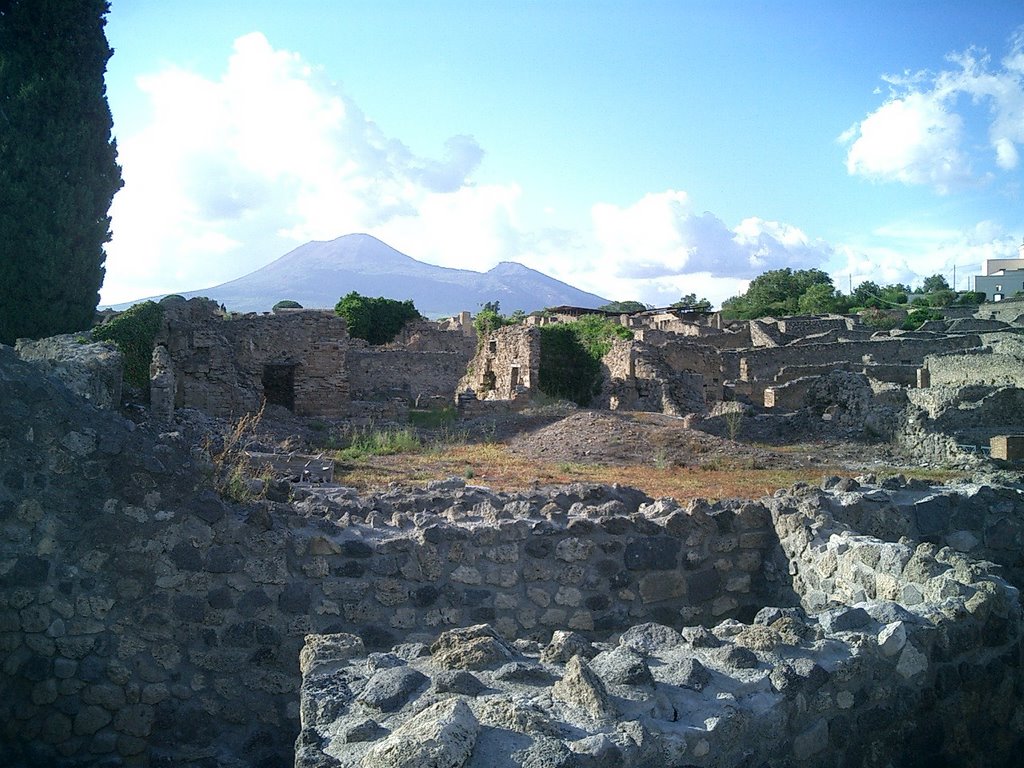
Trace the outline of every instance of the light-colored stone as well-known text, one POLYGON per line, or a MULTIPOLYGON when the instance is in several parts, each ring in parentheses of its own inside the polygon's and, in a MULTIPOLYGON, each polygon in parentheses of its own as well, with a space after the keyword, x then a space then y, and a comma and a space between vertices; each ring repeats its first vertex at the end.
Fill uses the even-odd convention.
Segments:
POLYGON ((461 768, 471 756, 480 725, 473 713, 463 700, 452 698, 428 707, 404 723, 385 739, 373 745, 359 763, 366 768, 461 768))

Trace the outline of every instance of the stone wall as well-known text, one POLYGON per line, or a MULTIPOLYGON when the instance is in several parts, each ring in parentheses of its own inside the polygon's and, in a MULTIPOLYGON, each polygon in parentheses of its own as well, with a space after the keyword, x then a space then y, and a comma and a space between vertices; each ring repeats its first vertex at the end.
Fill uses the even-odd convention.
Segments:
POLYGON ((540 332, 537 327, 526 325, 514 325, 499 328, 486 339, 480 341, 477 351, 458 387, 459 391, 472 390, 481 399, 510 400, 520 395, 538 391, 540 359, 540 332))
MULTIPOLYGON (((299 726, 300 653, 305 635, 349 633, 374 652, 435 638, 439 632, 485 622, 510 640, 547 644, 570 628, 594 643, 646 621, 666 625, 661 637, 690 637, 670 662, 696 658, 712 672, 715 710, 683 738, 686 760, 697 766, 734 752, 748 720, 733 703, 748 693, 789 724, 780 746, 821 760, 852 730, 876 734, 871 722, 934 723, 961 738, 952 716, 972 725, 959 748, 973 750, 984 740, 999 756, 1010 733, 1004 691, 1019 681, 1017 598, 983 564, 906 543, 866 542, 830 517, 831 495, 805 489, 762 502, 694 503, 685 508, 620 487, 577 486, 507 495, 446 480, 416 492, 391 491, 362 498, 344 487, 283 501, 225 502, 206 485, 211 467, 189 439, 165 426, 132 425, 115 413, 84 406, 80 399, 0 346, 0 437, 0 736, 0 764, 12 766, 131 765, 287 765, 299 726), (824 614, 789 625, 797 652, 735 622, 762 616, 757 626, 772 627, 800 600, 824 614), (816 663, 832 675, 827 699, 801 681, 816 663), (704 655, 710 633, 687 625, 714 624, 722 651, 704 655), (801 645, 803 633, 823 629, 822 644, 801 645), (919 706, 934 691, 936 721, 919 706), (835 604, 861 597, 879 608, 835 604), (779 614, 758 614, 765 605, 779 606, 779 614), (893 596, 914 619, 890 606, 893 596)), ((1002 537, 1018 542, 1024 511, 1019 496, 997 495, 954 507, 945 524, 939 506, 914 507, 919 534, 970 545, 962 527, 981 503, 993 510, 972 534, 1008 558, 1020 551, 994 547, 1002 537)), ((677 722, 688 692, 674 692, 656 722, 677 722)), ((633 709, 616 702, 610 733, 633 709)), ((913 504, 912 487, 900 487, 903 502, 913 504)))
POLYGON ((286 406, 300 415, 340 417, 348 413, 349 394, 346 360, 350 345, 344 320, 329 311, 308 310, 227 318, 220 316, 215 304, 194 298, 184 304, 168 306, 165 311, 165 326, 156 341, 168 349, 176 385, 175 407, 194 408, 215 416, 236 416, 257 411, 265 396, 270 403, 286 406))
POLYGON ((999 302, 986 302, 978 307, 975 316, 982 319, 993 319, 1011 323, 1019 326, 1024 325, 1024 298, 1017 298, 1011 297, 999 302))
POLYGON ((33 363, 42 372, 59 380, 73 392, 99 408, 118 408, 121 402, 123 371, 123 357, 119 349, 112 342, 89 343, 85 337, 69 334, 39 340, 19 339, 14 350, 20 358, 33 363))
POLYGON ((402 398, 411 403, 420 398, 442 397, 449 401, 457 389, 461 378, 465 375, 470 356, 459 350, 447 351, 417 351, 400 348, 351 348, 347 357, 351 400, 369 401, 397 398, 402 398))
POLYGON ((653 411, 677 416, 706 412, 706 398, 715 396, 716 390, 706 394, 704 377, 695 372, 673 370, 664 358, 662 350, 639 341, 616 340, 601 362, 603 377, 602 391, 596 398, 595 406, 617 410, 653 411))
POLYGON ((803 337, 822 334, 834 331, 845 331, 852 330, 855 324, 855 319, 841 316, 800 316, 780 319, 777 323, 781 333, 792 337, 803 337))
POLYGON ((783 347, 753 349, 723 354, 736 356, 738 363, 738 378, 749 385, 751 398, 758 402, 762 397, 764 388, 773 384, 775 377, 783 367, 795 365, 818 365, 848 361, 872 364, 911 366, 921 365, 927 355, 945 351, 961 350, 981 346, 981 341, 977 334, 951 337, 915 338, 885 337, 870 341, 799 345, 783 347))
POLYGON ((782 553, 779 558, 805 608, 764 607, 747 624, 730 619, 711 626, 672 627, 649 623, 632 627, 611 643, 593 642, 573 633, 557 632, 547 644, 505 640, 487 624, 447 631, 422 644, 396 646, 391 653, 366 655, 359 638, 349 635, 309 636, 303 651, 302 730, 296 743, 296 766, 445 764, 474 768, 495 766, 576 765, 731 767, 753 765, 843 766, 1017 764, 1021 740, 1013 723, 1024 714, 1016 694, 1021 681, 1020 607, 1017 590, 994 573, 991 566, 930 545, 889 542, 849 532, 827 513, 828 493, 800 487, 769 502, 782 553))
POLYGON ((923 363, 928 370, 932 386, 968 386, 978 384, 992 386, 1012 386, 1024 388, 1024 354, 1016 353, 996 353, 991 346, 961 352, 927 356, 923 363))
POLYGON ((475 340, 462 321, 444 326, 427 321, 411 322, 390 345, 375 347, 349 337, 344 320, 330 311, 294 310, 267 315, 221 316, 215 305, 200 299, 166 307, 165 328, 156 341, 166 347, 171 359, 170 373, 176 382, 176 407, 191 407, 216 416, 235 416, 257 410, 265 397, 271 403, 284 406, 303 416, 360 417, 372 406, 354 404, 360 401, 378 402, 398 398, 411 402, 420 397, 451 397, 475 347, 475 340))

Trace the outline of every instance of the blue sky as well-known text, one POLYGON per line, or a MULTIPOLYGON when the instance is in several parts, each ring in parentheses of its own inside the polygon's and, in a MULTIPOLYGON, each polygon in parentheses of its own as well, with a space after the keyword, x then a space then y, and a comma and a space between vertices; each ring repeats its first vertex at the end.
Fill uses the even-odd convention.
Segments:
POLYGON ((913 283, 941 271, 962 290, 985 258, 1012 256, 1024 233, 1020 153, 1024 151, 1024 5, 1018 2, 578 2, 305 2, 112 0, 106 33, 114 50, 106 80, 126 186, 114 201, 103 302, 206 287, 247 273, 307 241, 366 231, 423 262, 481 270, 512 259, 604 296, 664 305, 691 291, 720 303, 766 269, 815 267, 828 271, 843 291, 863 280, 913 283))

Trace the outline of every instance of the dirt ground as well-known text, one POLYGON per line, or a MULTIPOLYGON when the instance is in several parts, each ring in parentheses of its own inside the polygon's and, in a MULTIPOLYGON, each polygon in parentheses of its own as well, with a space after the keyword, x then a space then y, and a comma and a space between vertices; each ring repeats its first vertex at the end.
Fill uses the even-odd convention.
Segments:
MULTIPOLYGON (((420 430, 426 444, 455 436, 467 442, 503 443, 512 454, 543 463, 619 466, 689 467, 743 466, 755 469, 793 469, 820 466, 839 467, 854 472, 892 470, 920 466, 914 460, 896 453, 890 445, 865 441, 851 430, 834 430, 825 422, 808 423, 806 416, 749 413, 730 425, 721 417, 707 419, 688 429, 682 419, 663 414, 579 409, 564 403, 529 409, 521 413, 463 421, 459 420, 438 430, 420 430)), ((339 425, 324 426, 320 420, 298 418, 284 409, 272 408, 264 415, 252 445, 256 450, 318 452, 338 436, 339 425)))
MULTIPOLYGON (((654 413, 579 410, 539 428, 523 431, 508 440, 511 451, 537 460, 626 466, 640 464, 695 467, 723 463, 744 465, 754 468, 794 468, 820 465, 837 466, 853 470, 897 469, 914 465, 912 461, 896 455, 888 445, 867 443, 847 434, 831 432, 820 426, 813 440, 807 440, 808 430, 791 442, 783 439, 781 433, 796 432, 792 423, 770 424, 756 416, 746 417, 733 440, 700 429, 684 427, 681 419, 654 413)), ((709 419, 708 430, 722 426, 709 419)))

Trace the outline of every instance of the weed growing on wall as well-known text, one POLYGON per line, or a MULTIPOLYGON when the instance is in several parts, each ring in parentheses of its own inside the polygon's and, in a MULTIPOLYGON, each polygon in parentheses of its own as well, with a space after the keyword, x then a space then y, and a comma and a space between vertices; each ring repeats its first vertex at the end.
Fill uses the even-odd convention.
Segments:
POLYGON ((615 321, 598 315, 588 315, 571 322, 540 327, 540 344, 539 389, 550 396, 571 400, 585 407, 601 389, 601 358, 610 350, 614 339, 632 339, 632 332, 615 321))
POLYGON ((149 371, 155 338, 161 326, 164 309, 150 300, 135 305, 113 318, 105 324, 93 330, 92 336, 95 341, 112 341, 119 347, 124 359, 124 380, 130 385, 148 393, 149 381, 149 371))
POLYGON ((272 478, 269 468, 255 466, 245 449, 245 445, 255 434, 256 429, 263 417, 265 401, 256 413, 245 414, 233 423, 219 439, 208 439, 204 447, 212 466, 212 483, 218 494, 230 501, 243 503, 261 497, 272 478))

